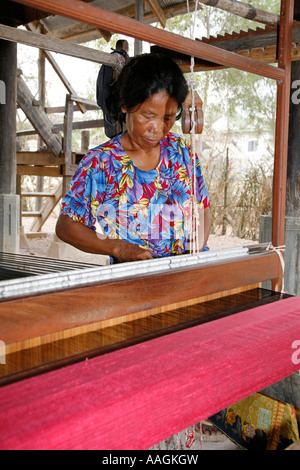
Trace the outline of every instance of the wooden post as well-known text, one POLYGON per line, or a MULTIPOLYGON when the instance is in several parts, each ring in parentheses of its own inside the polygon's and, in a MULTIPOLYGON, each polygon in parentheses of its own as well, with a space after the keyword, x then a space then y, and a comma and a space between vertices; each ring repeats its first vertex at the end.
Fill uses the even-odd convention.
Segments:
POLYGON ((0 103, 0 133, 1 137, 0 142, 0 194, 16 194, 16 83, 17 61, 17 44, 9 41, 0 40, 0 79, 2 84, 3 98, 0 103))
MULTIPOLYGON (((300 160, 299 156, 300 142, 300 135, 299 131, 300 127, 300 61, 293 61, 291 67, 291 89, 289 129, 288 154, 287 175, 287 187, 286 210, 286 215, 293 217, 300 217, 300 160)), ((295 0, 294 20, 300 21, 300 2, 295 0)))
POLYGON ((86 153, 88 152, 90 143, 90 131, 88 130, 84 130, 82 131, 81 132, 81 153, 87 154, 86 153))
MULTIPOLYGON (((300 247, 299 243, 300 239, 300 160, 299 156, 300 142, 300 62, 295 60, 291 66, 290 112, 289 125, 288 148, 287 173, 286 198, 285 235, 285 290, 292 295, 300 295, 300 247)), ((294 19, 300 21, 300 3, 295 1, 295 6, 294 19)))
POLYGON ((14 252, 18 252, 19 248, 19 228, 20 220, 19 197, 16 193, 16 85, 17 63, 17 44, 0 39, 0 79, 2 86, 3 95, 0 104, 0 133, 1 137, 0 142, 0 251, 14 252))
MULTIPOLYGON (((294 0, 281 0, 281 15, 279 27, 278 54, 278 66, 285 70, 285 76, 283 80, 278 81, 277 88, 277 104, 276 127, 275 152, 273 182, 272 236, 272 243, 274 247, 284 246, 285 237, 285 211, 286 191, 287 169, 288 136, 289 124, 289 111, 290 91, 291 69, 292 28, 294 9, 294 0)), ((272 286, 273 290, 280 291, 282 286, 282 279, 272 280, 272 286)))
MULTIPOLYGON (((135 0, 135 17, 138 21, 143 22, 144 12, 144 0, 135 0)), ((143 50, 143 44, 141 40, 135 39, 134 48, 134 55, 137 55, 142 54, 143 50)))
MULTIPOLYGON (((64 163, 65 167, 72 164, 72 133, 73 115, 73 111, 74 103, 72 99, 71 95, 67 94, 66 97, 65 111, 64 122, 64 138, 63 143, 64 163)), ((69 175, 64 174, 63 179, 63 196, 68 192, 71 178, 69 175)))
MULTIPOLYGON (((43 109, 45 109, 45 100, 46 96, 45 83, 46 67, 46 63, 45 57, 41 49, 39 49, 38 70, 38 98, 41 103, 43 109)), ((38 175, 36 183, 36 191, 41 193, 44 189, 44 178, 38 175)), ((41 198, 36 198, 35 205, 35 210, 40 211, 42 206, 42 202, 41 198)), ((44 143, 40 136, 38 138, 38 149, 40 150, 44 143)), ((43 34, 44 32, 44 28, 40 23, 38 28, 40 33, 43 34)))

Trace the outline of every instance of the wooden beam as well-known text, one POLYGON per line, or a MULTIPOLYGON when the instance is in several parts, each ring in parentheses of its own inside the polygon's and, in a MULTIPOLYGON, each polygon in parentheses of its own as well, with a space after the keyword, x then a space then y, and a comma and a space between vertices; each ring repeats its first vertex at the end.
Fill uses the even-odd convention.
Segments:
POLYGON ((52 167, 42 166, 35 165, 37 166, 25 165, 18 165, 17 168, 17 175, 20 176, 25 176, 29 175, 34 176, 40 176, 57 177, 61 177, 62 173, 61 166, 57 167, 51 166, 52 167))
POLYGON ((59 202, 63 194, 62 187, 63 187, 63 183, 61 180, 57 186, 54 192, 51 196, 51 197, 47 199, 44 205, 41 209, 40 213, 38 217, 32 224, 30 228, 30 231, 35 232, 39 232, 41 229, 43 225, 51 214, 56 206, 59 202))
POLYGON ((65 109, 66 109, 64 117, 64 130, 63 151, 64 155, 65 163, 72 163, 71 159, 72 155, 72 133, 73 111, 73 100, 70 99, 70 95, 66 95, 66 104, 65 109))
POLYGON ((99 33, 105 40, 107 42, 109 42, 111 38, 112 34, 111 32, 105 30, 100 28, 96 28, 96 29, 99 33))
MULTIPOLYGON (((47 114, 64 113, 65 111, 65 106, 55 106, 53 107, 45 107, 45 111, 47 114)), ((87 110, 99 110, 99 107, 96 102, 91 105, 89 105, 85 103, 85 106, 87 110)), ((77 105, 75 106, 74 107, 74 112, 76 111, 80 111, 80 110, 77 105)))
MULTIPOLYGON (((45 57, 51 65, 66 88, 69 92, 71 94, 76 94, 75 91, 61 69, 56 61, 50 52, 46 51, 47 50, 40 49, 45 57)), ((34 25, 31 23, 25 26, 29 31, 38 33, 39 34, 37 30, 34 25)), ((80 103, 78 103, 78 106, 82 113, 84 114, 86 111, 85 107, 80 103)))
POLYGON ((46 35, 38 35, 35 33, 18 29, 3 25, 0 25, 0 37, 9 41, 20 43, 33 47, 35 47, 81 59, 107 65, 117 65, 117 60, 114 55, 83 46, 67 42, 63 40, 50 37, 46 35))
POLYGON ((41 217, 41 212, 39 211, 22 211, 22 217, 26 217, 30 218, 35 217, 39 217, 37 218, 41 217))
MULTIPOLYGON (((254 48, 250 50, 248 49, 235 51, 238 56, 239 55, 250 58, 257 61, 265 63, 278 63, 277 50, 277 46, 275 45, 273 46, 269 46, 265 48, 261 47, 254 48)), ((190 72, 190 57, 172 53, 171 51, 166 51, 165 49, 159 48, 152 46, 150 50, 154 52, 156 50, 166 54, 173 58, 177 63, 185 74, 190 72)), ((204 60, 196 59, 194 67, 194 71, 197 72, 217 70, 221 69, 226 67, 225 66, 221 66, 204 60)), ((291 54, 291 61, 300 61, 300 44, 293 44, 291 54)))
MULTIPOLYGON (((281 5, 281 19, 279 27, 278 60, 278 66, 285 69, 285 79, 277 83, 277 108, 276 121, 275 150, 273 180, 272 230, 272 242, 274 247, 284 246, 285 237, 285 215, 286 195, 287 173, 288 144, 289 128, 289 109, 290 97, 291 63, 292 31, 294 8, 294 0, 282 0, 281 5)), ((282 278, 273 282, 273 290, 281 290, 282 278)))
POLYGON ((41 107, 37 107, 32 105, 33 97, 29 89, 24 81, 20 75, 17 79, 17 101, 19 105, 31 123, 34 127, 41 138, 45 143, 51 152, 57 157, 61 154, 62 148, 62 139, 60 135, 54 135, 52 131, 52 124, 48 117, 44 111, 41 107))
POLYGON ((279 15, 269 12, 261 10, 257 8, 250 4, 245 3, 235 0, 199 0, 200 3, 217 8, 222 9, 222 10, 241 17, 258 22, 266 24, 275 24, 279 22, 279 15))
POLYGON ((29 5, 34 5, 43 10, 93 25, 114 31, 141 40, 154 43, 163 47, 217 63, 218 64, 236 68, 242 70, 277 80, 283 79, 285 75, 284 69, 260 63, 227 51, 221 50, 213 46, 192 40, 139 22, 133 19, 122 16, 112 12, 101 9, 89 4, 85 4, 78 0, 65 0, 63 3, 58 0, 17 0, 18 3, 29 5))
POLYGON ((163 28, 166 26, 166 18, 165 14, 163 10, 159 4, 157 0, 146 0, 153 12, 159 22, 163 28))
MULTIPOLYGON (((278 27, 267 26, 263 28, 250 29, 246 31, 234 32, 230 34, 219 35, 207 38, 202 38, 201 41, 220 48, 255 60, 261 62, 274 64, 278 62, 277 47, 277 43, 278 27)), ((184 72, 190 72, 191 56, 182 54, 156 46, 151 46, 151 51, 164 53, 175 60, 184 72)), ((291 60, 300 60, 300 22, 294 21, 292 33, 292 53, 291 60)), ((215 70, 224 67, 206 60, 196 59, 195 62, 194 71, 198 71, 215 70)))
MULTIPOLYGON (((5 41, 0 41, 0 85, 3 85, 0 102, 0 131, 1 135, 0 144, 0 194, 16 194, 16 118, 15 114, 16 108, 16 82, 17 60, 17 49, 16 44, 12 44, 5 41)), ((0 224, 2 227, 3 208, 1 206, 1 220, 0 224)))
POLYGON ((50 152, 41 151, 33 152, 22 151, 17 153, 17 165, 31 165, 50 166, 54 166, 56 167, 63 164, 63 157, 56 157, 50 152))
POLYGON ((51 197, 55 197, 55 195, 54 193, 40 192, 22 192, 20 196, 23 197, 34 197, 38 198, 51 197))
MULTIPOLYGON (((72 125, 72 130, 80 130, 105 127, 104 126, 104 120, 103 119, 99 120, 93 120, 83 121, 73 122, 72 125)), ((17 133, 17 137, 19 137, 33 135, 37 134, 36 130, 34 129, 31 129, 23 131, 18 131, 17 133)), ((53 128, 53 132, 57 133, 57 132, 65 130, 64 129, 64 125, 62 124, 54 124, 53 128)))

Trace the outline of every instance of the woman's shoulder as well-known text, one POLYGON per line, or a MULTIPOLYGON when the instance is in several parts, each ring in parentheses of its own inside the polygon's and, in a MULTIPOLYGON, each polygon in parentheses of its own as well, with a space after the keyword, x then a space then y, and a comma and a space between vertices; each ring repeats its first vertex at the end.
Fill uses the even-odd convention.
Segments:
POLYGON ((122 149, 119 136, 111 139, 106 142, 99 145, 95 147, 90 149, 81 161, 83 165, 89 164, 90 165, 93 161, 93 166, 94 166, 103 162, 107 162, 111 160, 114 156, 116 157, 122 153, 122 149))
POLYGON ((121 152, 122 150, 120 136, 117 136, 89 150, 88 154, 91 153, 96 156, 97 155, 101 156, 100 155, 104 153, 117 154, 121 152))

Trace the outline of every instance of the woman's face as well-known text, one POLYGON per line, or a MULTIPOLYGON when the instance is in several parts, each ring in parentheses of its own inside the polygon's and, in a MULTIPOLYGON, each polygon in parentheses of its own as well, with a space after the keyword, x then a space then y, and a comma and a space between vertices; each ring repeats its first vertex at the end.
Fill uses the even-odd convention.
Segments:
POLYGON ((164 90, 153 95, 137 107, 130 111, 126 111, 124 107, 121 111, 126 113, 126 122, 128 135, 132 143, 146 150, 156 147, 161 139, 166 135, 175 123, 178 106, 176 99, 167 94, 164 90))

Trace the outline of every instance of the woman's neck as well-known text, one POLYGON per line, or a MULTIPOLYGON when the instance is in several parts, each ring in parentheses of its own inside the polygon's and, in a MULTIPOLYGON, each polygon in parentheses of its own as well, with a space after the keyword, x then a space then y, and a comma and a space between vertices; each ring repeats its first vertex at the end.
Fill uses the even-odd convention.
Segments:
POLYGON ((161 152, 160 143, 153 148, 149 148, 145 149, 135 143, 129 136, 127 132, 125 132, 121 139, 121 143, 124 150, 131 160, 136 167, 143 171, 149 171, 153 170, 158 167, 160 160, 161 152))

